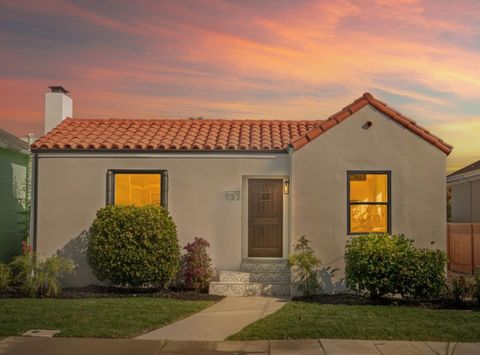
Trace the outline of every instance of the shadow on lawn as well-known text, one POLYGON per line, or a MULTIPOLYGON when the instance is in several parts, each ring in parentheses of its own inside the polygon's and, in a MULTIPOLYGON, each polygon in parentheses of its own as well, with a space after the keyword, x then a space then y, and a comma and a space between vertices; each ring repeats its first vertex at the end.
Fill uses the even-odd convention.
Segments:
POLYGON ((407 306, 430 309, 451 309, 472 310, 479 311, 480 309, 474 301, 470 300, 456 301, 452 299, 403 299, 392 297, 386 297, 370 298, 362 295, 354 294, 321 294, 308 297, 297 297, 293 298, 293 301, 301 301, 307 303, 312 303, 338 305, 350 305, 354 306, 359 305, 402 306, 407 306))

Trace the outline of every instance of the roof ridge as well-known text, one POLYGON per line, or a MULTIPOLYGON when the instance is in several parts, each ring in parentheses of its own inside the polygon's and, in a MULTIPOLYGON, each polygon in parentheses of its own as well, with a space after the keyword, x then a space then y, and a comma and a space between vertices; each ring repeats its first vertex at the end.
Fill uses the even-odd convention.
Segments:
POLYGON ((175 121, 184 123, 185 122, 197 123, 206 122, 238 122, 253 123, 257 122, 266 123, 264 122, 273 123, 291 123, 314 122, 322 122, 325 120, 319 119, 300 119, 302 120, 288 119, 284 120, 280 119, 233 119, 211 118, 200 119, 180 118, 117 118, 113 117, 107 118, 78 118, 66 117, 62 122, 68 121, 95 122, 107 122, 111 121, 132 122, 159 122, 170 121, 175 122, 175 121))
POLYGON ((430 143, 448 155, 452 151, 453 147, 431 133, 426 129, 418 124, 413 120, 405 116, 385 103, 377 99, 370 92, 365 92, 364 94, 345 107, 340 111, 331 116, 317 127, 313 128, 309 133, 304 136, 292 141, 291 145, 297 150, 301 148, 309 142, 322 134, 331 128, 335 126, 365 106, 369 104, 376 109, 422 138, 430 143))

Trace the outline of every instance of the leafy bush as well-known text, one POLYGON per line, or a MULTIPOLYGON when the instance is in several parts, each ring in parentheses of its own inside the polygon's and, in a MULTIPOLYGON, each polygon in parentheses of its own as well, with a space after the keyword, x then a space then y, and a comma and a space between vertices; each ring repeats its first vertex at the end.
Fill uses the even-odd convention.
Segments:
POLYGON ((391 293, 396 293, 399 283, 399 278, 402 268, 406 265, 405 260, 409 258, 414 251, 412 242, 403 235, 371 234, 352 238, 347 244, 345 254, 345 270, 347 287, 362 292, 366 292, 372 297, 376 297, 391 293))
POLYGON ((418 298, 426 298, 439 297, 445 286, 445 274, 446 256, 443 251, 426 249, 418 249, 414 247, 413 241, 408 239, 403 235, 372 234, 352 238, 347 244, 345 255, 346 268, 345 269, 347 286, 355 290, 368 293, 372 298, 388 294, 395 294, 399 293, 403 296, 418 298))
POLYGON ((8 265, 1 263, 0 264, 0 292, 5 292, 8 288, 10 285, 12 281, 12 277, 11 270, 8 265))
POLYGON ((174 278, 179 268, 180 254, 177 237, 176 226, 167 210, 159 206, 150 205, 141 207, 129 206, 108 206, 99 210, 91 227, 88 249, 88 258, 90 266, 98 279, 102 281, 106 280, 115 285, 122 286, 142 286, 154 284, 164 286, 174 278))
POLYGON ((320 289, 318 266, 321 264, 321 260, 315 255, 314 251, 310 246, 310 241, 305 236, 301 236, 294 246, 294 252, 289 257, 289 266, 293 267, 294 274, 296 278, 295 282, 298 290, 302 292, 305 297, 313 294, 320 289))
POLYGON ((478 303, 480 306, 480 269, 477 269, 476 275, 474 276, 473 283, 473 297, 475 297, 477 301, 477 305, 478 303))
POLYGON ((450 283, 450 292, 455 301, 459 302, 469 297, 473 294, 474 290, 474 286, 473 283, 466 279, 462 276, 461 276, 454 278, 450 283))
POLYGON ((213 275, 213 271, 211 263, 211 259, 206 251, 207 247, 210 247, 209 243, 204 239, 195 237, 193 242, 187 244, 184 248, 186 252, 182 259, 182 268, 183 280, 186 288, 191 289, 199 290, 207 288, 210 281, 213 275))
POLYGON ((14 281, 19 284, 22 291, 27 295, 33 297, 39 295, 56 296, 61 292, 61 288, 59 278, 64 274, 68 274, 73 272, 75 267, 74 263, 70 260, 57 256, 53 256, 43 259, 31 250, 30 246, 26 247, 24 246, 22 255, 16 256, 10 264, 13 269, 15 274, 14 281))
POLYGON ((409 258, 404 261, 406 263, 401 270, 399 283, 396 290, 403 295, 415 298, 436 298, 441 295, 445 288, 446 281, 445 268, 447 259, 445 252, 439 250, 427 249, 415 249, 413 253, 409 255, 409 258))
POLYGON ((54 255, 46 259, 40 263, 40 278, 42 286, 43 293, 48 296, 57 296, 61 291, 61 287, 59 279, 59 275, 73 273, 75 269, 75 265, 71 260, 58 256, 54 255))

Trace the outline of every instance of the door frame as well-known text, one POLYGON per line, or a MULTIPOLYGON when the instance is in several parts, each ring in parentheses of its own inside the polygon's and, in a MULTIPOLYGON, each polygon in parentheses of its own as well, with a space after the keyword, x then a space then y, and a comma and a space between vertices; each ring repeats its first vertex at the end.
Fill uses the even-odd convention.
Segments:
POLYGON ((282 239, 282 257, 248 257, 248 234, 249 230, 248 221, 248 183, 250 179, 277 179, 282 180, 283 183, 291 180, 289 176, 281 175, 253 175, 251 176, 242 176, 242 224, 241 222, 242 228, 242 259, 265 259, 267 260, 284 259, 288 258, 289 253, 290 209, 291 186, 288 194, 283 193, 283 224, 282 228, 283 232, 282 239))

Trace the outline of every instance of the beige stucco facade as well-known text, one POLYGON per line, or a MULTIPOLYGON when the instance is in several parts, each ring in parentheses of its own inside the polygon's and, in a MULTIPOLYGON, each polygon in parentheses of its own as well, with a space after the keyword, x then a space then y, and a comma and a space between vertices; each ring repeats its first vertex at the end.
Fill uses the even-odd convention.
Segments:
MULTIPOLYGON (((176 223, 181 247, 196 237, 203 237, 212 244, 209 252, 218 270, 238 270, 242 259, 247 257, 247 182, 249 178, 272 177, 290 181, 290 192, 284 195, 283 257, 286 258, 293 240, 303 235, 312 240, 314 248, 324 264, 342 268, 345 244, 347 240, 347 170, 387 170, 391 172, 391 223, 393 233, 402 233, 413 239, 419 247, 431 247, 432 240, 436 248, 445 249, 446 209, 445 170, 446 154, 368 105, 338 125, 329 130, 297 151, 283 154, 255 153, 232 154, 224 153, 207 154, 203 153, 150 154, 114 153, 40 153, 38 163, 37 204, 37 249, 40 253, 48 255, 58 252, 75 260, 80 267, 73 284, 84 285, 95 281, 84 259, 86 245, 84 236, 95 216, 95 212, 106 204, 106 182, 108 169, 136 169, 167 170, 169 178, 168 208, 176 223), (228 191, 240 192, 239 199, 230 200, 225 197, 228 191), (368 129, 363 128, 367 120, 374 124, 368 129)), ((341 287, 341 270, 333 280, 325 279, 327 290, 341 287)))
POLYGON ((372 170, 391 171, 391 233, 401 233, 415 240, 415 244, 420 247, 433 247, 430 243, 434 241, 434 248, 445 249, 446 227, 446 196, 445 179, 446 155, 435 147, 369 106, 366 106, 340 124, 321 135, 292 155, 292 235, 294 239, 304 235, 312 241, 313 246, 325 265, 336 267, 340 269, 333 281, 325 274, 326 288, 331 287, 330 281, 339 288, 342 276, 344 248, 348 239, 347 232, 347 170, 372 170), (364 124, 371 120, 372 126, 368 129, 364 124))
MULTIPOLYGON (((246 198, 242 187, 243 181, 249 177, 259 178, 264 177, 289 178, 289 154, 194 154, 152 155, 140 154, 136 155, 116 153, 110 154, 61 154, 41 154, 38 163, 37 219, 37 250, 44 255, 49 255, 57 252, 74 260, 79 266, 76 277, 72 280, 74 285, 85 285, 96 281, 89 271, 84 257, 86 245, 85 234, 94 219, 96 211, 106 205, 107 170, 112 169, 126 169, 167 170, 169 178, 168 197, 168 208, 177 226, 180 247, 184 245, 195 237, 202 237, 208 240, 212 246, 209 251, 215 266, 223 270, 238 270, 246 249, 244 240, 247 236, 244 225, 246 208, 246 198), (240 200, 227 200, 227 191, 240 192, 240 200)), ((284 236, 284 252, 288 242, 288 225, 286 225, 284 236)), ((284 201, 284 213, 288 216, 288 200, 284 201)))

